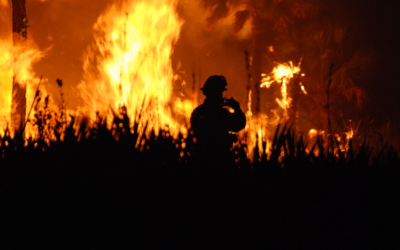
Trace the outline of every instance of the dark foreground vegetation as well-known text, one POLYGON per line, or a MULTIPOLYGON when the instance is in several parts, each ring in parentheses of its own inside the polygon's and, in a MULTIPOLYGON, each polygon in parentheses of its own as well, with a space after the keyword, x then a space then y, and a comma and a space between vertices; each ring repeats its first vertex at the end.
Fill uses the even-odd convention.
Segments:
POLYGON ((351 150, 345 155, 334 156, 326 151, 319 140, 313 148, 319 148, 320 155, 307 154, 303 138, 294 136, 294 132, 285 128, 279 129, 275 137, 271 156, 268 161, 265 155, 253 163, 246 161, 243 144, 231 152, 239 162, 219 166, 199 165, 189 156, 193 147, 192 134, 185 140, 186 146, 183 150, 181 146, 183 138, 175 140, 165 130, 157 137, 153 134, 142 146, 136 147, 138 123, 134 128, 134 133, 130 132, 128 119, 122 109, 121 116, 116 115, 113 129, 109 130, 101 119, 95 124, 89 126, 84 122, 74 129, 75 121, 65 124, 61 118, 51 127, 37 115, 35 122, 39 137, 35 140, 29 140, 25 146, 20 135, 11 138, 7 132, 0 139, 0 193, 1 243, 4 249, 60 249, 64 248, 75 249, 123 248, 139 249, 156 247, 160 249, 388 249, 398 246, 400 172, 398 155, 389 148, 384 148, 374 156, 365 144, 356 153, 351 150), (279 159, 282 148, 285 153, 284 159, 279 159), (56 139, 48 140, 51 133, 56 139))

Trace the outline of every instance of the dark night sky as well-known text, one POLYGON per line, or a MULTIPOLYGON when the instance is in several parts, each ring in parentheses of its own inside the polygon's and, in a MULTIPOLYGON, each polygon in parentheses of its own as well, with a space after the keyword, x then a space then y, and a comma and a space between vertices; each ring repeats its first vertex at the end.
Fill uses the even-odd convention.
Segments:
POLYGON ((400 52, 398 36, 400 24, 400 18, 399 16, 400 6, 398 1, 383 1, 373 0, 371 1, 354 1, 349 4, 350 11, 354 12, 354 19, 359 21, 362 34, 365 36, 365 45, 372 48, 376 51, 377 57, 375 63, 376 67, 373 71, 370 78, 362 85, 367 91, 369 99, 367 108, 373 117, 386 119, 388 115, 392 120, 397 119, 400 114, 400 52))

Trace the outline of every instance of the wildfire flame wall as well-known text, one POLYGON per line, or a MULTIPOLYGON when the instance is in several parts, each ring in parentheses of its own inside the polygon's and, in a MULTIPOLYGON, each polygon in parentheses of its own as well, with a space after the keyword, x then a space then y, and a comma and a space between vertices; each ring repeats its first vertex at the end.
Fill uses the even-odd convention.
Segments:
MULTIPOLYGON (((234 13, 246 13, 242 5, 225 7, 230 10, 222 13, 219 19, 210 25, 211 11, 204 8, 204 1, 176 0, 76 0, 26 0, 29 29, 26 48, 16 48, 12 43, 12 22, 10 0, 0 0, 0 46, 2 53, 0 57, 0 128, 4 128, 9 118, 11 103, 12 74, 16 73, 28 87, 27 96, 28 109, 32 102, 35 91, 42 75, 41 92, 50 94, 53 103, 57 104, 62 102, 55 79, 62 79, 68 112, 87 115, 93 119, 97 110, 104 115, 111 115, 110 110, 116 110, 122 105, 126 105, 132 121, 136 121, 139 111, 147 115, 143 118, 157 129, 168 125, 172 134, 187 133, 187 126, 191 112, 203 99, 200 88, 210 75, 224 75, 228 82, 228 91, 224 92, 227 98, 233 97, 239 101, 243 110, 247 111, 248 125, 241 137, 247 138, 250 148, 268 138, 279 122, 288 118, 289 103, 296 99, 290 94, 296 92, 305 95, 309 92, 306 84, 302 84, 299 79, 291 81, 295 74, 304 76, 299 64, 301 57, 284 58, 279 66, 273 54, 274 49, 267 33, 264 43, 265 52, 262 56, 267 65, 263 65, 262 83, 266 88, 262 89, 250 87, 249 72, 252 62, 251 50, 253 46, 252 35, 254 28, 250 22, 244 19, 240 30, 232 26, 236 17, 234 13), (252 90, 253 97, 256 90, 261 92, 261 112, 256 117, 250 104, 256 102, 248 90, 252 90), (251 51, 246 56, 245 51, 251 51)), ((319 127, 325 123, 320 119, 312 122, 306 111, 299 108, 292 117, 304 117, 300 128, 307 131, 315 125, 319 127)))
MULTIPOLYGON (((197 102, 202 100, 198 90, 209 75, 222 74, 226 76, 229 82, 228 95, 244 101, 246 96, 241 87, 246 80, 243 53, 243 49, 239 47, 240 40, 233 39, 229 20, 221 22, 210 31, 206 25, 207 13, 201 7, 201 3, 196 1, 96 1, 95 5, 90 1, 67 1, 63 0, 33 1, 27 0, 27 13, 29 21, 28 38, 29 43, 25 53, 17 52, 21 59, 19 68, 25 71, 25 78, 29 80, 29 89, 35 89, 39 81, 38 76, 43 75, 42 89, 48 91, 56 104, 60 99, 55 79, 63 79, 69 110, 84 112, 87 115, 94 115, 94 109, 105 113, 108 108, 115 108, 125 102, 133 114, 141 108, 164 109, 159 113, 161 126, 167 123, 178 132, 181 123, 186 120, 197 102), (171 113, 178 113, 173 118, 171 113)), ((9 108, 11 101, 10 84, 13 68, 12 54, 14 50, 10 33, 12 19, 10 2, 2 0, 1 5, 1 48, 6 52, 1 59, 2 74, 1 79, 2 99, 1 108, 3 129, 9 115, 9 108)), ((32 91, 29 91, 27 105, 32 102, 32 91)), ((240 35, 244 39, 247 35, 245 29, 240 35)))
MULTIPOLYGON (((250 153, 256 144, 268 139, 267 123, 274 125, 278 124, 277 115, 268 118, 265 114, 255 117, 251 111, 251 96, 248 96, 248 70, 245 63, 251 63, 251 58, 245 58, 245 51, 251 48, 250 22, 246 22, 240 32, 233 32, 234 11, 228 13, 211 27, 207 21, 210 15, 203 7, 200 1, 153 0, 149 1, 128 0, 124 1, 90 1, 50 0, 48 1, 27 1, 27 11, 29 20, 28 43, 24 49, 13 47, 8 30, 11 25, 10 7, 8 1, 2 1, 2 21, 5 25, 1 35, 1 45, 5 53, 1 59, 2 72, 1 83, 3 97, 1 107, 3 129, 9 115, 11 98, 9 85, 13 71, 23 78, 23 83, 28 85, 27 106, 32 102, 34 91, 39 82, 38 75, 44 75, 41 91, 50 93, 53 103, 61 102, 55 79, 59 78, 63 79, 68 111, 90 116, 94 120, 96 111, 111 118, 110 110, 116 110, 123 105, 127 106, 129 115, 133 122, 141 112, 144 123, 150 123, 149 131, 140 131, 149 133, 151 128, 159 129, 168 127, 173 136, 180 132, 186 135, 191 111, 203 99, 198 90, 209 75, 225 75, 228 81, 227 97, 233 96, 240 101, 244 110, 248 107, 248 125, 240 137, 247 137, 250 153)), ((282 94, 287 89, 282 88, 282 94)))
MULTIPOLYGON (((145 74, 152 74, 154 87, 161 94, 159 102, 168 103, 173 95, 181 98, 181 108, 187 107, 183 100, 193 100, 193 81, 197 92, 208 76, 214 74, 224 74, 229 82, 229 95, 245 101, 246 95, 237 85, 245 83, 246 77, 243 54, 243 49, 238 46, 239 42, 234 39, 228 21, 222 22, 210 32, 207 26, 206 19, 208 15, 197 1, 95 1, 77 1, 55 0, 41 1, 27 0, 27 13, 29 21, 28 38, 31 42, 29 48, 38 53, 46 52, 44 57, 36 57, 26 63, 33 68, 31 79, 43 75, 47 81, 44 85, 56 103, 60 101, 55 79, 62 78, 70 110, 85 110, 103 105, 108 100, 118 98, 113 95, 118 94, 120 77, 132 83, 134 77, 138 77, 136 89, 149 84, 150 78, 141 75, 151 66, 153 71, 145 74), (98 103, 93 103, 94 99, 88 99, 87 94, 99 97, 111 89, 102 90, 100 86, 86 92, 81 90, 103 78, 102 84, 115 87, 107 97, 107 99, 97 98, 98 103)), ((1 14, 1 38, 3 51, 12 51, 12 41, 9 32, 11 28, 11 2, 2 0, 1 14)), ((3 76, 1 82, 3 95, 7 96, 7 84, 10 80, 3 76)), ((2 67, 12 68, 10 58, 2 58, 2 67)), ((124 93, 120 100, 115 100, 115 105, 127 100, 128 93, 124 93)), ((147 95, 145 99, 150 100, 152 95, 147 95)), ((140 96, 135 102, 141 103, 140 96)), ((4 109, 8 104, 1 104, 4 109)), ((246 36, 244 31, 242 37, 246 36)))

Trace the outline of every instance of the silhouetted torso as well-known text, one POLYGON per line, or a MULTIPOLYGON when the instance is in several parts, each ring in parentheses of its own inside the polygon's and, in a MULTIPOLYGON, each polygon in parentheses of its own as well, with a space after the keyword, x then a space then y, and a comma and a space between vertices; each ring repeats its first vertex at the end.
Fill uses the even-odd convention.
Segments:
POLYGON ((234 132, 238 132, 246 126, 246 118, 240 107, 236 108, 234 113, 231 113, 226 109, 221 106, 220 102, 216 102, 208 99, 205 99, 204 103, 198 106, 193 112, 191 118, 191 125, 197 141, 195 154, 197 154, 196 159, 202 162, 219 164, 222 161, 228 160, 229 156, 229 150, 232 146, 233 141, 229 131, 234 132))

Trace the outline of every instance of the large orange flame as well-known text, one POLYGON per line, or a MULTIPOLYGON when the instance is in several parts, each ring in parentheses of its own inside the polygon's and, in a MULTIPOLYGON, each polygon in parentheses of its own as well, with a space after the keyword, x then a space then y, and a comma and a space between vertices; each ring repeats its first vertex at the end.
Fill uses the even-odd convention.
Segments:
MULTIPOLYGON (((44 52, 40 50, 34 42, 29 39, 17 44, 13 44, 13 40, 11 32, 12 28, 11 17, 11 6, 9 6, 8 2, 3 0, 0 4, 2 7, 1 13, 8 16, 7 20, 1 20, 4 25, 9 27, 10 35, 5 37, 0 38, 0 51, 2 52, 0 55, 0 126, 0 133, 2 134, 7 125, 10 121, 10 117, 12 96, 12 91, 13 77, 14 75, 16 81, 21 84, 26 85, 27 89, 27 94, 26 92, 28 110, 33 101, 39 80, 32 68, 33 64, 39 61, 44 56, 44 52)), ((31 127, 27 127, 27 135, 33 135, 31 127)))
MULTIPOLYGON (((176 0, 159 0, 137 1, 132 0, 115 3, 109 7, 98 19, 94 27, 95 42, 84 55, 84 78, 78 87, 85 104, 80 109, 84 114, 91 114, 93 119, 93 112, 98 111, 102 114, 107 114, 111 109, 115 110, 123 105, 127 107, 131 122, 137 121, 139 111, 142 116, 142 124, 149 123, 148 133, 152 127, 157 134, 159 128, 169 127, 170 132, 175 136, 184 126, 176 122, 172 115, 173 105, 172 101, 174 74, 171 63, 171 56, 173 49, 173 45, 179 38, 182 22, 175 13, 176 0)), ((188 106, 184 104, 180 107, 188 106)))

